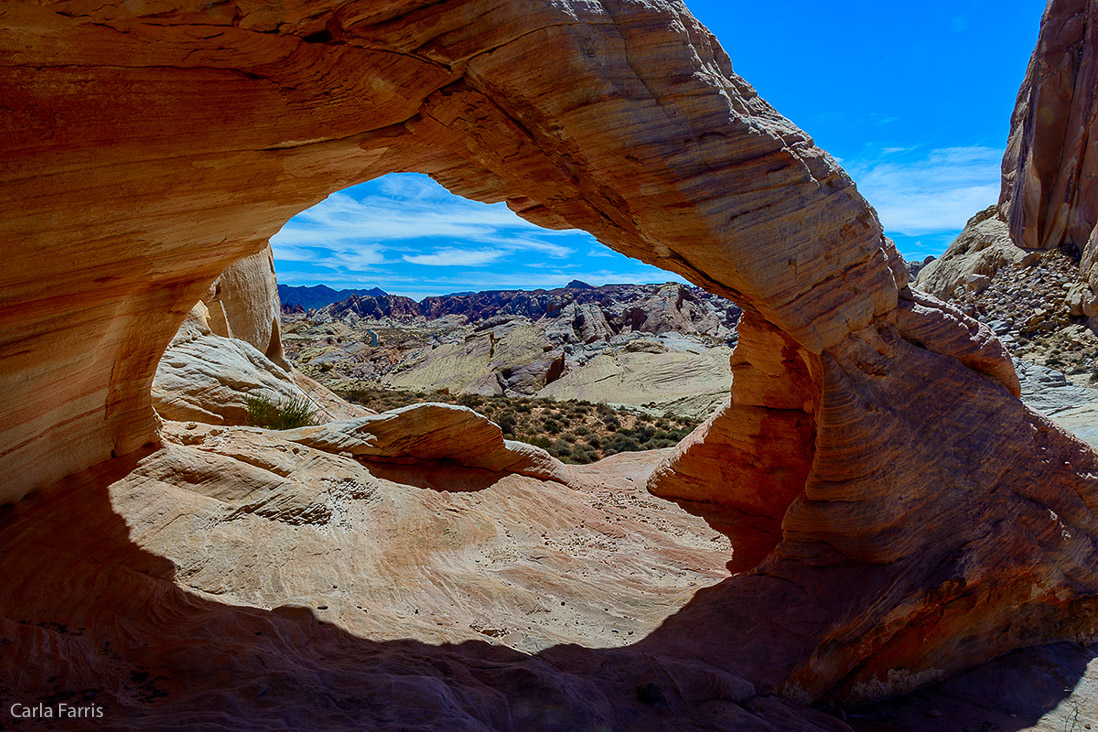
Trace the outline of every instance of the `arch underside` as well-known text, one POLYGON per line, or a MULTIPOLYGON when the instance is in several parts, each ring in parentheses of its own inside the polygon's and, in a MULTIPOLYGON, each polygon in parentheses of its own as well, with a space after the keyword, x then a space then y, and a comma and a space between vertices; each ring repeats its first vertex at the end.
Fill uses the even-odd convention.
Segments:
POLYGON ((649 487, 741 528, 754 553, 743 574, 668 622, 695 626, 680 652, 759 683, 811 698, 854 698, 894 692, 1027 644, 1090 636, 1093 632, 1095 455, 1017 401, 1018 385, 1006 352, 987 328, 907 287, 906 269, 871 209, 837 163, 737 77, 715 39, 677 2, 466 2, 286 2, 275 10, 238 3, 186 7, 70 2, 56 8, 17 3, 5 6, 0 90, 8 149, 0 173, 12 213, 0 223, 10 264, 0 272, 0 368, 9 410, 0 432, 1 499, 8 501, 157 439, 148 391, 157 360, 193 303, 230 263, 259 251, 286 220, 333 191, 395 171, 423 171, 460 196, 507 205, 540 226, 584 228, 613 249, 678 274, 745 307, 731 402, 658 469, 649 487), (1058 541, 1060 523, 1070 528, 1071 540, 1058 541), (903 680, 874 687, 899 669, 903 680))

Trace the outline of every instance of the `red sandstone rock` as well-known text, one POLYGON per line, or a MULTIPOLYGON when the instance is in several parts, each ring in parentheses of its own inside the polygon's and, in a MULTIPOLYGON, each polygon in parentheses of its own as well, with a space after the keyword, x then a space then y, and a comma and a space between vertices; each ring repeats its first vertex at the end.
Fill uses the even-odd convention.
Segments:
MULTIPOLYGON (((0 272, 0 370, 8 410, 0 437, 5 502, 158 438, 148 391, 156 361, 190 307, 229 264, 259 251, 288 217, 344 186, 400 169, 427 172, 457 194, 507 204, 536 224, 584 228, 618 251, 671 270, 742 305, 755 330, 737 349, 731 403, 652 485, 661 494, 717 507, 722 523, 748 507, 780 522, 781 538, 755 568, 705 590, 607 667, 605 655, 571 646, 539 659, 494 665, 478 652, 440 670, 477 683, 422 681, 420 656, 384 678, 366 704, 400 710, 430 697, 430 720, 524 728, 550 725, 550 717, 503 717, 494 684, 510 693, 508 709, 570 709, 572 729, 610 724, 624 692, 654 706, 678 678, 692 681, 667 702, 675 714, 722 714, 697 725, 767 728, 727 705, 751 688, 806 699, 864 699, 902 691, 1022 645, 1092 637, 1096 632, 1098 457, 1018 401, 1010 365, 991 336, 953 310, 907 292, 907 272, 872 211, 836 162, 739 79, 713 37, 677 2, 320 2, 254 6, 73 1, 56 7, 10 2, 3 7, 0 121, 8 136, 0 182, 12 213, 0 223, 10 265, 0 272), (585 685, 575 678, 605 671, 610 681, 585 685), (720 459, 749 465, 712 470, 720 459)), ((28 567, 48 549, 87 559, 82 587, 120 592, 102 634, 122 656, 117 665, 90 640, 62 641, 80 680, 129 675, 136 661, 235 690, 233 699, 188 699, 181 685, 167 703, 134 714, 188 709, 233 726, 233 706, 291 686, 273 670, 288 659, 313 680, 347 639, 294 610, 224 610, 216 580, 193 588, 157 554, 135 553, 117 516, 101 502, 94 523, 54 524, 49 513, 81 505, 66 492, 10 513, 4 537, 40 537, 4 560, 34 603, 9 594, 4 628, 17 638, 16 668, 29 668, 58 645, 34 622, 76 622, 87 611, 80 596, 52 606, 28 582, 28 567), (181 615, 203 644, 144 648, 142 639, 181 615), (225 625, 272 639, 258 662, 219 641, 225 625), (137 618, 144 630, 127 639, 114 617, 137 618)), ((323 515, 291 496, 277 470, 234 468, 225 481, 220 458, 168 449, 149 457, 153 483, 205 486, 238 509, 268 495, 288 496, 271 515, 323 515)), ((319 693, 308 719, 347 725, 342 699, 319 693)), ((278 578, 260 543, 228 540, 260 573, 278 578)), ((336 688, 359 690, 360 673, 377 656, 352 643, 355 671, 336 688)), ((72 488, 102 497, 108 477, 92 470, 72 488)), ((759 700, 779 726, 791 727, 786 702, 759 700)), ((166 520, 151 507, 133 520, 154 535, 166 520)), ((250 466, 256 445, 243 440, 229 458, 250 466)), ((193 516, 195 497, 181 495, 176 516, 193 516)), ((271 465, 295 453, 283 444, 271 465)), ((292 604, 272 578, 273 594, 292 604)))

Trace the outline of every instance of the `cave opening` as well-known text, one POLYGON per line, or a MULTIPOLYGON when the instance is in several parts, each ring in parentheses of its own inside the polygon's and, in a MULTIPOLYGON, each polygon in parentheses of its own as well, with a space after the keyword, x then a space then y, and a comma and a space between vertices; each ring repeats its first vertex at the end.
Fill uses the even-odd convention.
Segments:
POLYGON ((609 250, 583 231, 549 231, 518 218, 503 203, 485 204, 455 196, 424 175, 394 174, 337 192, 289 221, 271 241, 278 271, 285 343, 295 367, 365 406, 381 411, 417 401, 454 401, 479 410, 498 421, 506 437, 533 443, 568 463, 585 463, 623 451, 672 447, 721 405, 732 386, 729 362, 741 310, 735 304, 687 283, 680 277, 609 250))
MULTIPOLYGON (((586 465, 615 455, 647 450, 663 451, 644 477, 653 496, 671 499, 731 540, 733 557, 726 568, 735 574, 755 567, 779 543, 785 509, 801 493, 811 460, 815 426, 811 359, 793 342, 756 315, 746 319, 747 348, 735 353, 743 311, 734 303, 688 283, 682 278, 612 251, 585 232, 548 230, 520 219, 501 202, 489 204, 456 196, 423 174, 386 175, 336 192, 290 219, 270 240, 270 249, 235 263, 210 287, 203 301, 214 333, 239 337, 249 328, 231 327, 232 317, 263 323, 273 316, 258 304, 276 302, 273 325, 250 339, 290 378, 260 378, 252 390, 275 403, 300 397, 316 408, 310 419, 340 419, 355 415, 318 398, 331 390, 357 407, 382 412, 431 401, 466 406, 497 424, 505 438, 535 446, 567 464, 586 465)), ((375 463, 372 470, 395 480, 450 491, 491 484, 471 474, 412 479, 412 472, 375 463)), ((182 411, 153 383, 154 402, 164 418, 205 420, 206 415, 182 411)), ((226 421, 256 424, 251 395, 226 421)))

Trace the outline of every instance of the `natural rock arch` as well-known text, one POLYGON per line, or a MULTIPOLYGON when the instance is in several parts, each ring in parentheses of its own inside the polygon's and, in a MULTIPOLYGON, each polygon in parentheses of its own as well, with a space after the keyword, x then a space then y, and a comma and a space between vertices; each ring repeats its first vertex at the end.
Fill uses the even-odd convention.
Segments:
MULTIPOLYGON (((453 192, 483 201, 505 201, 522 216, 547 227, 582 227, 616 250, 677 273, 744 306, 746 314, 731 402, 653 478, 653 491, 699 504, 757 539, 758 579, 749 597, 733 594, 726 609, 746 635, 755 624, 783 629, 764 679, 808 695, 871 696, 899 690, 1024 644, 1093 634, 1095 455, 1017 402, 1017 381, 1005 352, 987 329, 906 288, 906 270, 872 211, 837 164, 737 78, 716 40, 677 2, 394 1, 180 4, 140 3, 11 4, 3 18, 2 123, 8 143, 2 181, 14 214, 0 223, 11 257, 0 277, 0 367, 9 414, 0 436, 5 502, 156 438, 148 387, 159 355, 192 304, 228 264, 257 252, 290 216, 340 188, 393 171, 427 172, 453 192), (770 617, 783 604, 798 609, 800 620, 770 617)), ((715 626, 686 612, 676 622, 698 621, 697 656, 725 655, 727 621, 715 626)), ((738 645, 743 658, 765 658, 768 635, 738 645)))

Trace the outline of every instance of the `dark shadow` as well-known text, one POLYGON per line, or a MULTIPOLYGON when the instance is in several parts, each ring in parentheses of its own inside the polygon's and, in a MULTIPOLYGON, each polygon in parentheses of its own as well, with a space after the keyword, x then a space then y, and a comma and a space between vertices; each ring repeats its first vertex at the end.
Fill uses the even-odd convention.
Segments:
MULTIPOLYGON (((870 705, 850 713, 847 720, 857 732, 952 732, 956 730, 999 730, 1012 731, 1024 729, 1061 704, 1085 673, 1089 663, 1098 657, 1098 645, 1085 646, 1069 643, 1059 643, 1018 650, 932 686, 898 698, 870 705)), ((1095 721, 1081 714, 1073 720, 1074 713, 1069 709, 1064 729, 1084 730, 1095 721)))
POLYGON ((782 537, 781 521, 768 516, 747 514, 726 506, 680 499, 670 499, 690 514, 698 516, 706 521, 712 529, 728 537, 733 548, 733 557, 726 565, 729 572, 734 575, 754 569, 771 553, 782 537))
MULTIPOLYGON (((109 485, 132 470, 142 455, 116 459, 0 511, 0 725, 20 729, 154 729, 581 730, 848 729, 835 717, 767 694, 766 679, 751 677, 754 686, 735 674, 737 669, 768 668, 767 652, 774 654, 771 676, 782 676, 781 637, 764 627, 749 644, 742 639, 763 602, 775 614, 802 611, 794 585, 758 575, 741 575, 699 591, 689 603, 654 632, 630 646, 598 650, 563 644, 533 655, 480 641, 438 645, 411 640, 381 642, 355 636, 317 617, 312 608, 284 607, 271 611, 220 603, 182 590, 174 582, 174 564, 135 545, 124 520, 112 508, 109 485), (12 719, 9 710, 15 704, 101 708, 103 717, 83 720, 12 719)), ((1019 730, 1036 719, 1039 705, 1025 707, 1006 729, 1019 730)), ((1065 667, 1061 689, 1074 685, 1085 666, 1081 658, 1065 667)))
POLYGON ((484 490, 495 484, 500 478, 500 474, 486 469, 464 466, 450 460, 442 460, 419 463, 402 464, 386 463, 359 459, 374 476, 397 483, 442 492, 472 492, 484 490))

